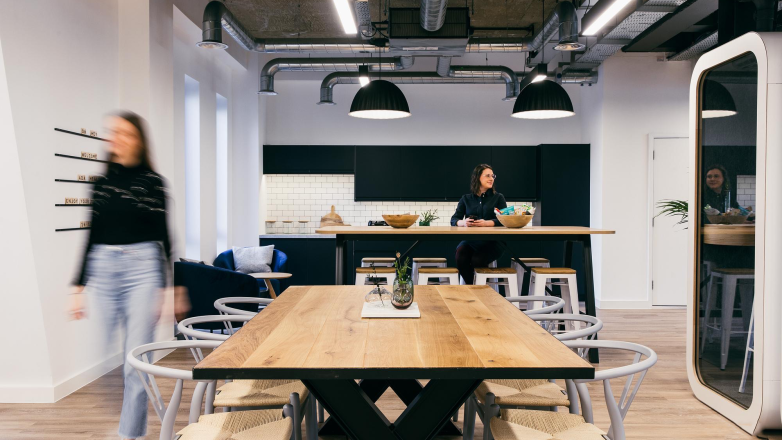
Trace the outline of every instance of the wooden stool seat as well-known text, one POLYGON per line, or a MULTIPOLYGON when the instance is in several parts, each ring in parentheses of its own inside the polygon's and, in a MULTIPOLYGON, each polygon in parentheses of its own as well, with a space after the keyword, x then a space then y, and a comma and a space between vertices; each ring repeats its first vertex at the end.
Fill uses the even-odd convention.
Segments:
POLYGON ((516 272, 514 268, 492 268, 488 267, 486 268, 476 268, 475 271, 478 274, 504 275, 514 274, 515 276, 516 272))
POLYGON ((448 279, 448 285, 459 285, 459 276, 457 268, 441 267, 419 267, 416 275, 417 277, 415 283, 418 285, 430 285, 430 280, 434 280, 431 284, 439 285, 444 284, 441 280, 448 279))
POLYGON ((392 267, 374 267, 376 268, 368 267, 359 267, 355 269, 357 274, 373 274, 375 273, 380 274, 384 274, 395 273, 396 269, 392 267))
POLYGON ((413 258, 413 262, 416 263, 447 263, 447 259, 445 258, 413 258))
POLYGON ((572 274, 576 274, 576 270, 569 268, 550 268, 536 267, 531 269, 531 271, 536 274, 546 275, 561 274, 569 275, 572 274))
MULTIPOLYGON (((439 257, 419 257, 412 259, 412 267, 413 283, 417 285, 421 284, 425 285, 428 284, 428 279, 438 277, 428 277, 421 283, 419 283, 419 271, 423 268, 447 268, 447 259, 439 257)), ((452 284, 459 284, 458 283, 450 283, 452 284)))
POLYGON ((535 263, 550 263, 550 260, 549 260, 545 258, 519 258, 519 260, 526 264, 530 263, 534 264, 535 263))
POLYGON ((730 268, 719 268, 713 270, 714 273, 718 273, 726 275, 754 275, 754 269, 730 268))
POLYGON ((444 267, 446 268, 434 267, 423 267, 419 269, 419 274, 431 274, 448 273, 446 274, 458 273, 458 268, 452 268, 444 267))

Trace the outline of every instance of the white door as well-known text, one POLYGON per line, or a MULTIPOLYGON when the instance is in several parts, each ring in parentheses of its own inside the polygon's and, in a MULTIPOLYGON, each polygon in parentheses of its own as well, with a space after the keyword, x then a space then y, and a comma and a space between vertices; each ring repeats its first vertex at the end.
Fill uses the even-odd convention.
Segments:
MULTIPOLYGON (((652 304, 660 306, 687 305, 687 236, 686 224, 677 225, 678 218, 659 216, 653 220, 652 235, 652 304)), ((658 201, 670 199, 688 200, 688 138, 653 138, 653 182, 652 199, 654 208, 652 215, 656 215, 660 210, 657 206, 658 201)))

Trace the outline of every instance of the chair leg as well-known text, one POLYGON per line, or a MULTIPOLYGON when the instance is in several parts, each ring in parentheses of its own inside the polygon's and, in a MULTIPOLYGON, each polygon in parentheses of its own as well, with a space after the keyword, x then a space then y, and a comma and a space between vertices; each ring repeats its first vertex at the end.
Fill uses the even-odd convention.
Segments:
POLYGON ((716 274, 712 274, 711 279, 708 284, 708 290, 706 298, 702 331, 700 351, 699 357, 702 358, 709 331, 709 323, 711 312, 716 305, 717 289, 719 285, 716 279, 716 274))
POLYGON ((733 317, 733 307, 735 303, 735 298, 737 283, 737 279, 732 276, 725 276, 723 286, 723 298, 721 318, 721 341, 720 364, 720 369, 725 370, 727 364, 729 351, 730 339, 733 317))
POLYGON ((356 274, 355 279, 355 285, 365 285, 367 277, 366 274, 356 274))
POLYGON ((468 440, 474 440, 475 419, 477 411, 475 407, 476 404, 474 394, 466 400, 464 407, 463 439, 468 440))
POLYGON ((743 371, 739 389, 738 388, 739 393, 744 393, 751 359, 754 348, 754 308, 751 315, 746 347, 745 352, 743 371))
POLYGON ((450 274, 449 273, 448 278, 449 285, 456 286, 454 285, 459 285, 459 278, 458 274, 450 274))
POLYGON ((427 285, 429 281, 429 279, 428 274, 423 274, 422 276, 419 272, 417 279, 418 280, 414 283, 417 285, 427 285))
MULTIPOLYGON (((508 277, 508 284, 507 288, 508 292, 508 298, 516 297, 520 296, 520 291, 516 276, 512 275, 508 277)), ((517 307, 521 307, 521 303, 516 303, 517 307)))
MULTIPOLYGON (((538 278, 533 271, 532 276, 532 281, 534 284, 533 296, 546 296, 546 290, 545 292, 546 282, 546 277, 541 274, 540 279, 536 279, 538 278)), ((534 301, 531 306, 532 309, 537 309, 541 307, 541 301, 534 301)))
POLYGON ((491 440, 494 438, 491 434, 490 425, 491 419, 499 415, 499 406, 495 404, 495 395, 492 393, 487 393, 485 399, 484 407, 483 416, 482 422, 484 427, 483 440, 491 440))
POLYGON ((317 404, 314 396, 310 393, 306 402, 307 412, 305 416, 305 422, 306 436, 307 440, 318 440, 318 424, 316 416, 317 412, 317 404))
POLYGON ((292 435, 294 440, 302 440, 302 431, 301 433, 302 417, 300 399, 299 393, 291 393, 290 398, 291 405, 293 408, 293 431, 292 435))

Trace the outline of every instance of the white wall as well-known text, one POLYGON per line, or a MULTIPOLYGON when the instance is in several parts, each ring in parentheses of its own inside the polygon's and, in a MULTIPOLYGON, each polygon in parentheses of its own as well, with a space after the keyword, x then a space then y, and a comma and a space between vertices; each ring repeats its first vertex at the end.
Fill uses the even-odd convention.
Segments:
MULTIPOLYGON (((182 255, 184 231, 179 225, 184 219, 183 175, 179 169, 183 157, 175 138, 175 103, 184 102, 175 90, 177 74, 188 69, 174 60, 189 59, 188 66, 209 74, 212 111, 202 117, 212 123, 201 136, 211 140, 212 151, 203 150, 202 163, 210 164, 202 175, 214 181, 215 91, 229 98, 229 119, 235 128, 229 131, 229 173, 229 210, 240 204, 242 219, 232 218, 229 244, 257 244, 258 220, 258 141, 261 130, 257 92, 257 57, 244 53, 238 62, 228 51, 207 55, 205 60, 194 61, 195 41, 175 39, 173 0, 33 0, 22 2, 0 0, 0 62, 0 146, 4 155, 0 171, 9 194, 1 217, 4 249, 11 250, 3 255, 4 303, 0 316, 7 328, 25 329, 0 334, 0 343, 14 355, 0 363, 0 402, 53 402, 97 378, 122 362, 118 350, 100 350, 100 329, 92 308, 89 319, 73 322, 66 317, 67 291, 81 261, 86 231, 54 232, 56 228, 73 227, 90 216, 86 208, 54 207, 66 197, 89 197, 89 185, 54 183, 55 178, 75 179, 77 174, 98 174, 104 165, 54 157, 54 152, 77 155, 84 151, 104 153, 101 142, 55 132, 53 128, 97 130, 103 136, 103 116, 119 108, 133 110, 148 119, 156 168, 167 178, 173 199, 169 213, 175 255, 182 255), (183 49, 176 54, 175 43, 183 49), (242 117, 232 116, 241 109, 242 117)), ((168 297, 156 338, 169 339, 173 334, 171 301, 168 297)), ((214 230, 205 230, 204 242, 212 245, 201 252, 215 255, 214 230)), ((190 8, 203 8, 208 0, 180 0, 190 8)), ((214 228, 214 194, 209 197, 212 211, 204 214, 214 228)))
MULTIPOLYGON (((318 106, 321 79, 317 80, 296 80, 296 73, 282 72, 275 77, 275 89, 279 95, 266 98, 268 109, 265 145, 297 144, 396 145, 537 145, 543 143, 581 143, 581 126, 578 115, 564 120, 528 121, 510 117, 514 102, 503 102, 505 86, 501 84, 439 85, 399 85, 408 101, 412 116, 404 119, 387 121, 365 120, 348 116, 348 112, 353 98, 359 88, 358 83, 334 86, 334 106, 318 106)), ((580 105, 580 86, 567 84, 566 88, 577 110, 580 105)))
POLYGON ((688 89, 693 65, 689 62, 658 62, 655 54, 617 54, 608 59, 600 68, 600 85, 584 92, 583 99, 590 104, 584 107, 585 117, 584 141, 592 144, 592 207, 591 218, 592 226, 616 230, 616 235, 596 238, 596 288, 599 308, 651 308, 651 300, 648 296, 648 265, 647 222, 654 213, 648 211, 647 189, 648 165, 648 134, 687 136, 688 89))

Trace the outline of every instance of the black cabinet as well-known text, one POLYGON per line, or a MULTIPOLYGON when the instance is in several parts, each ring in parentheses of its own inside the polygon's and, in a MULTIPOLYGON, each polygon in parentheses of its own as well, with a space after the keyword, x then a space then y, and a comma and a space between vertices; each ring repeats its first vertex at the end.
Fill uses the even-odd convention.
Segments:
POLYGON ((446 146, 447 154, 431 166, 442 166, 447 170, 447 174, 445 178, 445 194, 446 200, 457 201, 461 198, 461 196, 470 192, 470 179, 473 171, 476 166, 482 164, 492 164, 492 146, 446 146))
POLYGON ((449 172, 448 167, 441 166, 443 159, 449 154, 448 147, 436 146, 406 146, 401 148, 404 172, 400 174, 397 182, 400 200, 445 201, 446 179, 449 172))
POLYGON ((326 145, 264 145, 263 154, 263 174, 354 174, 354 146, 326 145))
POLYGON ((534 146, 493 146, 491 164, 497 177, 495 184, 499 192, 503 194, 506 200, 517 201, 529 201, 538 200, 538 148, 534 146))
POLYGON ((271 237, 269 238, 260 238, 259 244, 264 246, 273 244, 277 250, 284 252, 288 257, 286 271, 292 275, 290 278, 280 280, 280 287, 282 292, 290 286, 304 285, 335 285, 335 267, 336 241, 332 238, 305 238, 271 237))
POLYGON ((355 201, 373 201, 396 200, 401 200, 400 182, 407 178, 406 168, 403 168, 402 147, 398 146, 357 146, 355 150, 355 172, 354 183, 355 187, 354 196, 355 201))

